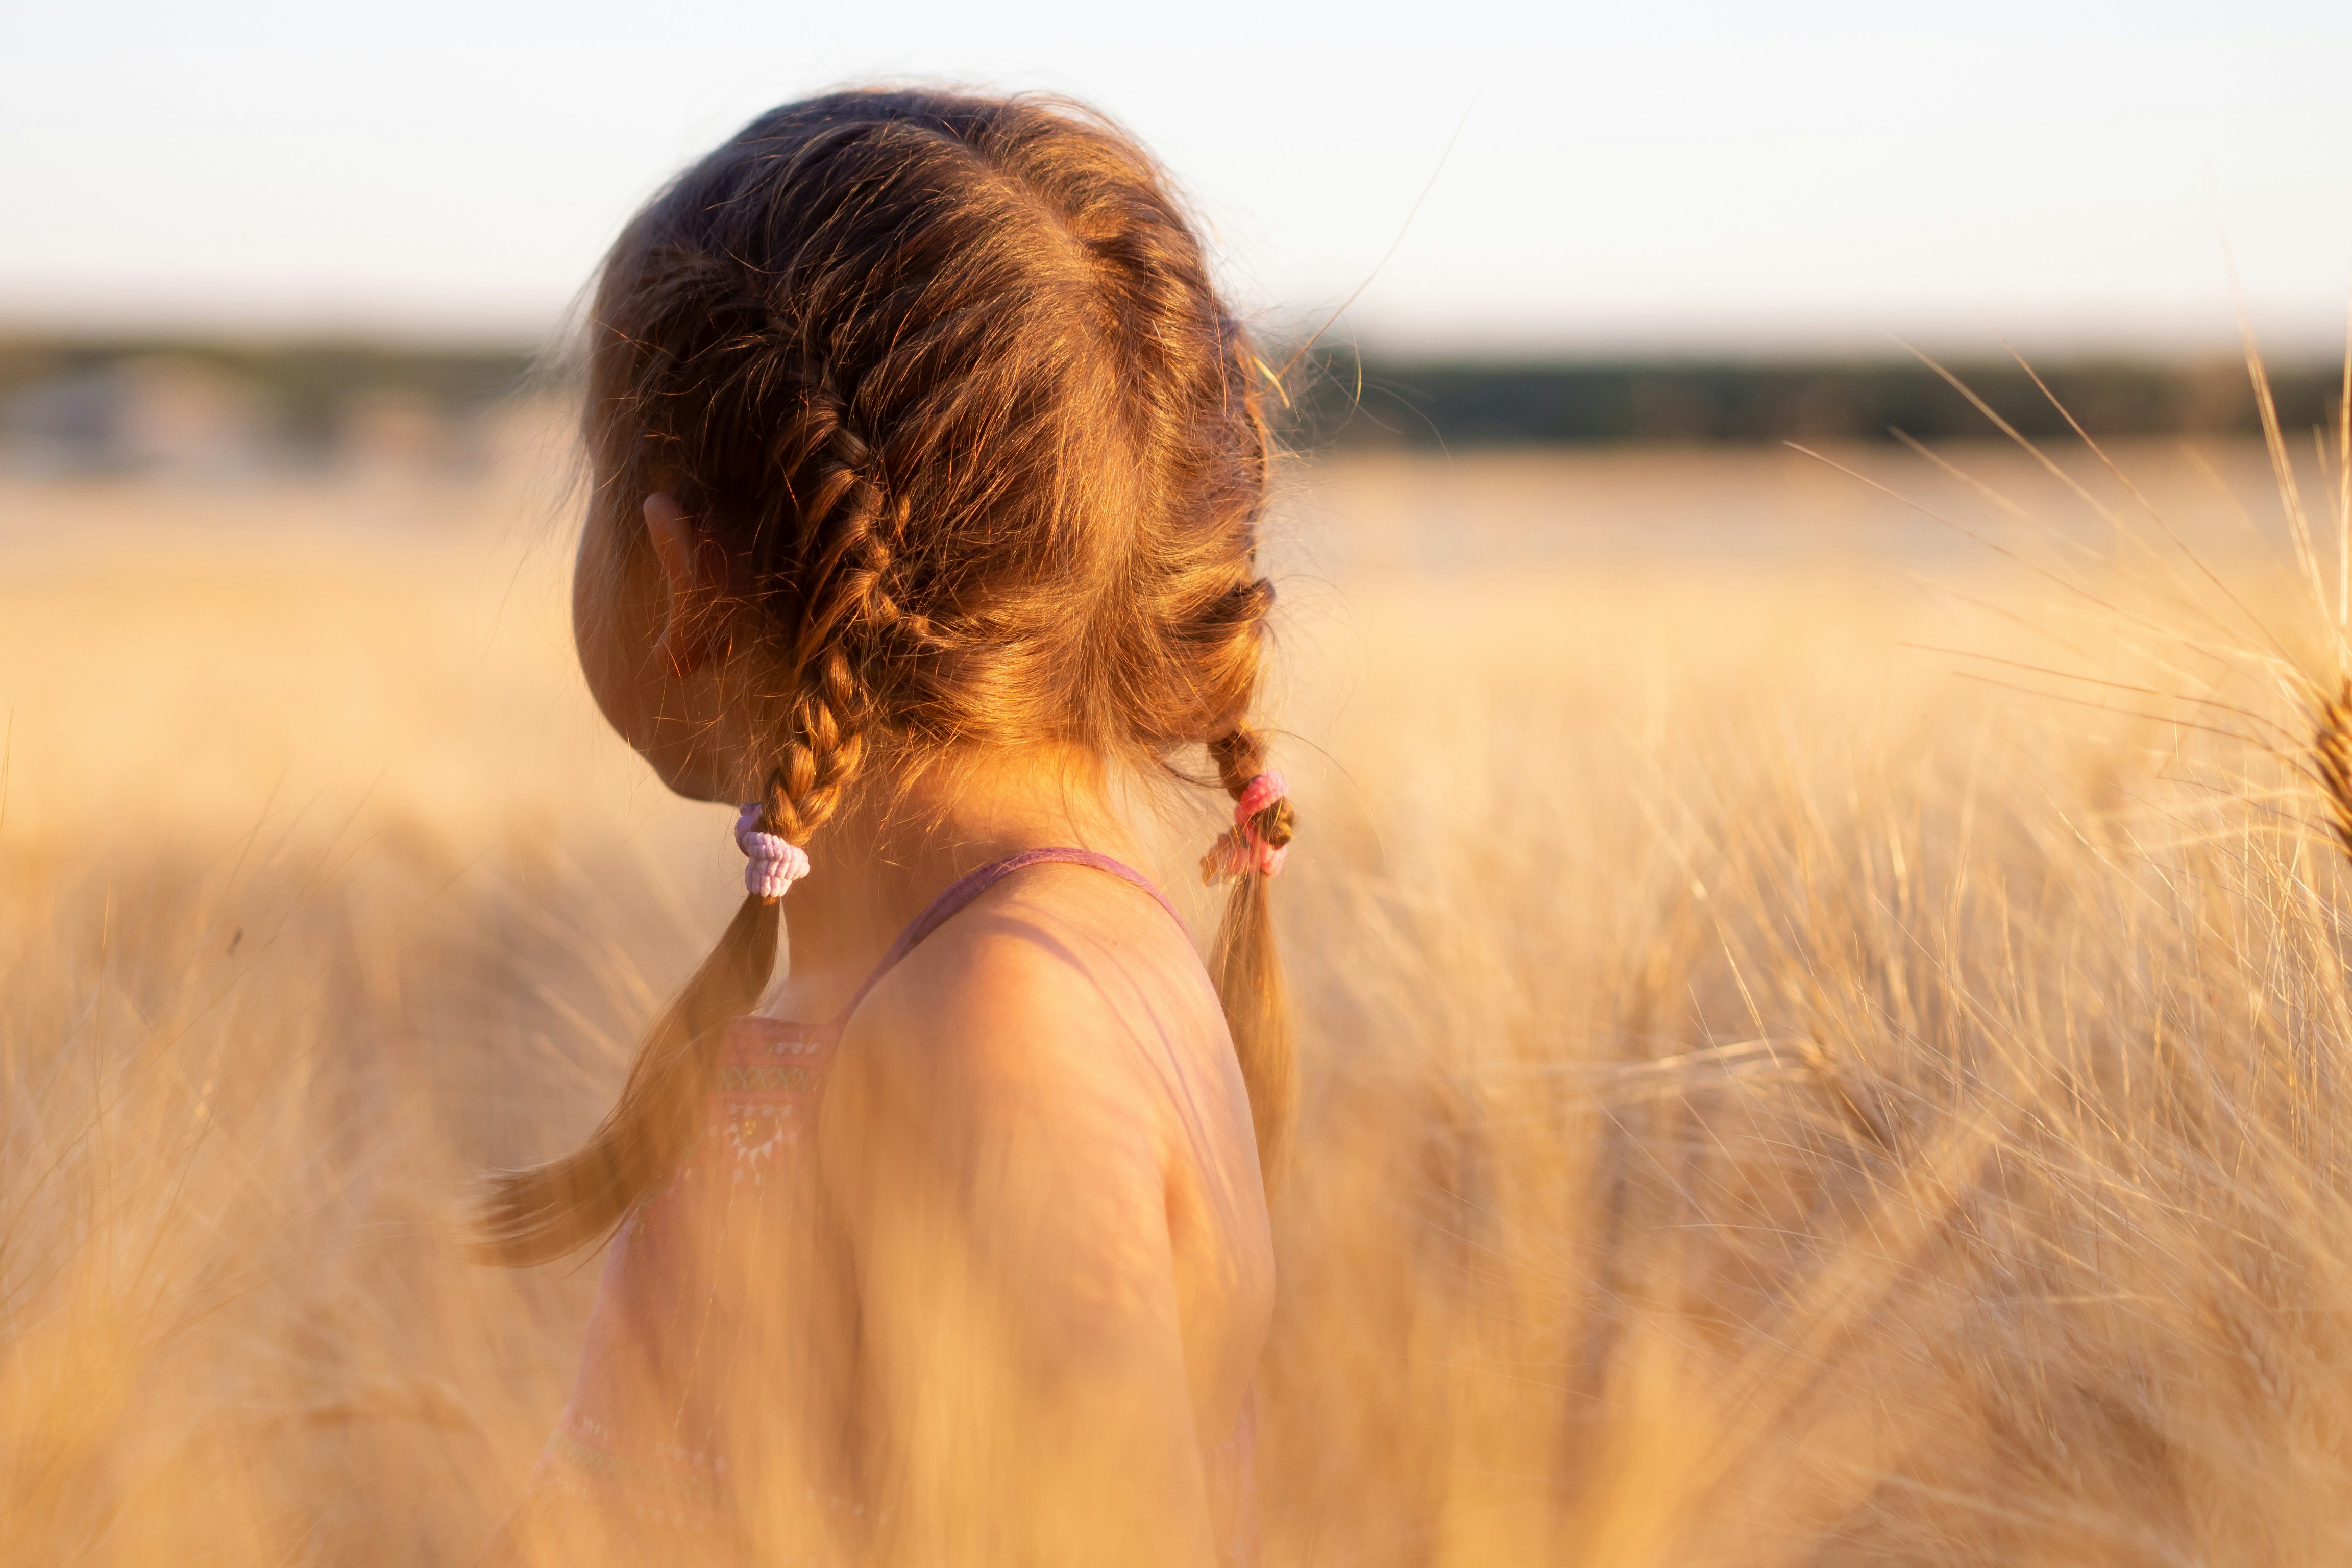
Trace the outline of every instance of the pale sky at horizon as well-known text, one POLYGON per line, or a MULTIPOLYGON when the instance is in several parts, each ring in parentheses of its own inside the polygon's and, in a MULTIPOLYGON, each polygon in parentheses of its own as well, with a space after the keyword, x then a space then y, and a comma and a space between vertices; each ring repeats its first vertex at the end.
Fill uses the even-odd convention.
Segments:
POLYGON ((1341 330, 1374 347, 1496 353, 1872 350, 1895 333, 1941 346, 2167 350, 2226 344, 2234 330, 2221 237, 2227 233, 2257 325, 2278 352, 2340 343, 2352 272, 2352 7, 2285 4, 2242 24, 2210 5, 1988 5, 1910 16, 1864 5, 1454 7, 1437 28, 1420 6, 1008 7, 982 16, 924 0, 888 11, 686 1, 643 12, 606 3, 423 0, 401 8, 11 2, 0 31, 0 325, 527 336, 555 320, 630 208, 677 166, 766 105, 843 79, 912 76, 1069 91, 1120 117, 1161 155, 1210 222, 1234 292, 1277 326, 1317 320, 1372 278, 1341 330))

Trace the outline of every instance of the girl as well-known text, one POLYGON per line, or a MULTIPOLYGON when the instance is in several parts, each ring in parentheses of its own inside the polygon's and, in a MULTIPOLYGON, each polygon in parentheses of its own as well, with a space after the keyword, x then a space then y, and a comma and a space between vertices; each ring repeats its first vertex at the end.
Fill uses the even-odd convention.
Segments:
POLYGON ((594 479, 574 591, 581 663, 604 714, 673 791, 736 803, 749 894, 717 949, 651 1032, 613 1110, 576 1153, 494 1182, 482 1245, 505 1263, 539 1263, 614 1237, 573 1396, 500 1552, 521 1560, 1205 1563, 1249 1557, 1250 1386, 1274 1289, 1262 1173, 1276 1168, 1291 1110, 1291 1063, 1265 903, 1292 820, 1249 721, 1274 593, 1255 563, 1269 450, 1255 356, 1213 289, 1200 244, 1150 159, 1104 121, 1066 105, 897 91, 837 93, 770 111, 679 177, 633 220, 604 264, 590 321, 587 422, 594 479), (1166 900, 1141 874, 1115 801, 1131 780, 1182 772, 1202 752, 1235 811, 1202 870, 1234 883, 1208 975, 1166 900), (782 923, 792 959, 773 1017, 758 1014, 782 923))

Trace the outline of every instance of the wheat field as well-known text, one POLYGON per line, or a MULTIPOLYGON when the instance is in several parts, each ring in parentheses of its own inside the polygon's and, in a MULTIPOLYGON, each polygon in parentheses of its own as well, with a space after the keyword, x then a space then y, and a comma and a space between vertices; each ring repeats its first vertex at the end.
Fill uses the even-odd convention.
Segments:
MULTIPOLYGON (((1263 1368, 1268 1564, 2326 1563, 2352 1547, 2352 1151, 2337 1134, 2352 1036, 2346 868, 2305 749, 2340 635, 2335 468, 2290 462, 2315 531, 2295 535, 2262 450, 2121 454, 2150 511, 2085 453, 2049 472, 2021 453, 1903 454, 1671 453, 1352 458, 1300 465, 1285 506, 1281 708, 1303 833, 1279 896, 1307 1071, 1299 1160, 1276 1209, 1283 1295, 1263 1368), (1956 526, 1917 517, 1871 483, 1917 497, 1956 526)), ((0 481, 0 1563, 431 1563, 468 1562, 523 1481, 563 1398, 594 1270, 483 1271, 459 1258, 456 1226, 472 1172, 563 1147, 608 1103, 639 1026, 725 919, 736 868, 717 813, 668 800, 595 720, 568 658, 561 485, 518 458, 478 480, 0 481)), ((1160 823, 1171 887, 1213 815, 1160 823)))

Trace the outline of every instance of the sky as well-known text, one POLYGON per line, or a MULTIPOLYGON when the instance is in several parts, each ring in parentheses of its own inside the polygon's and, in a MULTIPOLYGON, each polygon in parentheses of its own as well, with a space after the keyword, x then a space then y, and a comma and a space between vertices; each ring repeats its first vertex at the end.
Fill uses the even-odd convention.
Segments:
POLYGON ((1135 130, 1168 165, 1207 226, 1231 292, 1277 335, 1322 324, 1373 351, 1483 354, 1877 353, 1895 336, 1941 348, 2167 352, 2226 347, 2235 333, 2229 254, 2268 348, 2321 352, 2343 341, 2352 257, 2352 5, 2122 4, 1494 4, 995 5, 500 0, 276 5, 0 0, 0 327, 530 339, 557 322, 626 215, 676 169, 766 106, 841 81, 914 78, 1084 97, 1135 130))

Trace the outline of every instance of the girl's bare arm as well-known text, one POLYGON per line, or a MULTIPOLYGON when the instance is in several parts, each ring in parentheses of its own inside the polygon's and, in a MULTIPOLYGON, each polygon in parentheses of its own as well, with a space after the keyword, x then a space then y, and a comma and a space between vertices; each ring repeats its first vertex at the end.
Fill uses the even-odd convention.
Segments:
POLYGON ((856 1253, 883 1507, 894 1557, 918 1563, 1210 1564, 1215 1558, 1180 1331, 1167 1215, 1167 1149, 1156 1104, 1088 949, 1056 934, 1000 919, 934 942, 862 1011, 835 1070, 824 1131, 827 1182, 856 1253))

